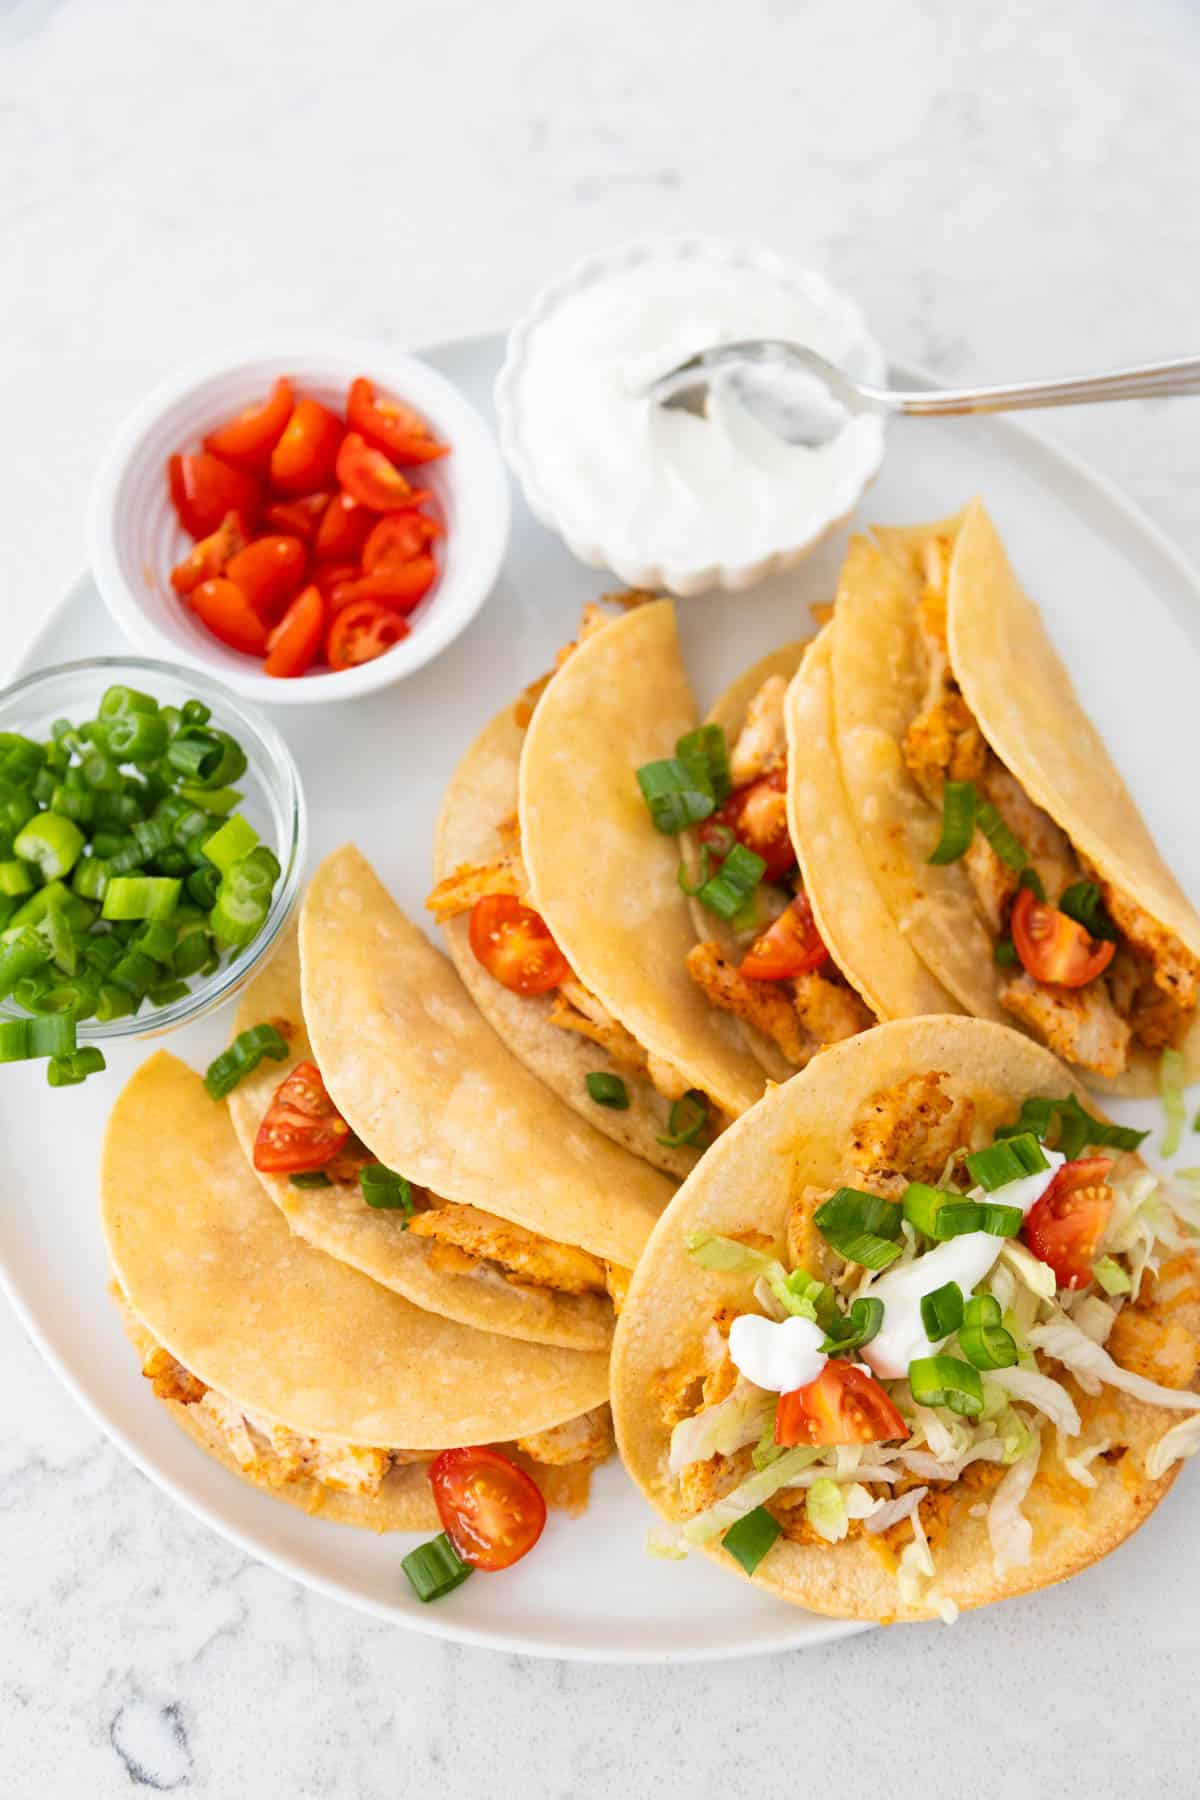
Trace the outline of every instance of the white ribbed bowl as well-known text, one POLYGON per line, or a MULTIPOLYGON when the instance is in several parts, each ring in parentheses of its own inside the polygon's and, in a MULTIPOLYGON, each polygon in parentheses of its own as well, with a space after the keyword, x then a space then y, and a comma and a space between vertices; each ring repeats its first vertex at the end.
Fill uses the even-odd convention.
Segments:
POLYGON ((140 650, 208 672, 242 695, 266 704, 309 704, 349 699, 405 678, 443 650, 473 618, 494 586, 506 550, 510 518, 510 485, 497 446, 483 418, 454 385, 424 361, 383 344, 341 338, 280 336, 208 356, 164 381, 138 405, 110 445, 94 481, 88 512, 89 547, 94 577, 118 627, 140 650), (359 374, 413 405, 451 447, 450 455, 420 467, 420 484, 433 490, 447 531, 438 548, 440 572, 435 585, 410 616, 411 635, 376 659, 344 672, 318 671, 288 681, 267 676, 258 660, 228 648, 208 632, 170 587, 169 572, 191 547, 171 504, 165 465, 171 453, 200 449, 203 435, 260 397, 285 373, 299 391, 344 414, 348 383, 359 374))
POLYGON ((501 445, 531 510, 586 565, 608 569, 632 587, 661 589, 686 597, 713 589, 744 590, 770 575, 796 565, 851 514, 883 460, 884 418, 864 418, 863 451, 820 513, 798 521, 795 535, 752 561, 704 563, 657 558, 635 552, 619 537, 620 521, 606 534, 587 510, 573 512, 551 497, 544 466, 528 440, 523 394, 527 369, 537 353, 539 333, 546 321, 586 290, 601 287, 610 276, 665 258, 698 265, 708 262, 753 270, 794 293, 810 310, 813 322, 808 345, 857 378, 876 385, 886 378, 887 360, 856 302, 833 288, 821 274, 793 265, 769 250, 751 244, 705 236, 648 237, 585 257, 543 288, 509 336, 506 358, 495 388, 501 445))

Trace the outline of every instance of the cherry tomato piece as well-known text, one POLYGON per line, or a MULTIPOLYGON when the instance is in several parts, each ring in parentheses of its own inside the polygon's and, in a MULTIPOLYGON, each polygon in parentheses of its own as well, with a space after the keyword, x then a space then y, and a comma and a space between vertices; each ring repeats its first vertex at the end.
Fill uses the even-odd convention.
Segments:
POLYGON ((270 456, 270 478, 272 484, 281 494, 302 496, 330 486, 344 432, 342 421, 312 398, 301 398, 294 406, 286 426, 270 456))
POLYGON ((296 1173, 324 1168, 343 1150, 351 1132, 327 1093, 320 1071, 311 1061, 298 1063, 277 1089, 259 1129, 253 1151, 254 1168, 267 1172, 296 1173))
POLYGON ((1025 1219, 1024 1237, 1033 1254, 1052 1268, 1058 1288, 1080 1288, 1092 1280, 1092 1268, 1113 1208, 1114 1196, 1105 1183, 1114 1163, 1112 1157, 1094 1156, 1072 1160, 1060 1166, 1043 1195, 1034 1204, 1025 1219))
POLYGON ((343 595, 335 599, 335 605, 345 604, 349 598, 372 600, 394 612, 406 614, 412 611, 432 586, 437 574, 437 565, 431 556, 423 555, 401 565, 390 566, 373 573, 360 576, 353 582, 354 595, 343 595))
POLYGON ((780 1446, 857 1444, 893 1439, 907 1439, 911 1430, 880 1384, 851 1363, 831 1358, 815 1381, 780 1396, 776 1412, 775 1443, 780 1446))
POLYGON ((801 891, 784 911, 751 945, 739 966, 739 973, 750 979, 773 981, 794 977, 820 967, 829 955, 816 925, 807 895, 801 891))
POLYGON ((544 993, 554 988, 571 973, 567 962, 540 915, 510 895, 484 895, 474 903, 469 919, 469 942, 474 955, 495 979, 512 991, 526 996, 544 993))
POLYGON ((293 500, 274 502, 266 507, 263 514, 263 523, 277 532, 298 537, 307 544, 312 543, 322 516, 330 500, 328 491, 319 491, 293 500))
POLYGON ((546 1501, 533 1479, 503 1454, 489 1447, 464 1447, 444 1451, 430 1464, 429 1477, 442 1525, 459 1556, 476 1568, 493 1572, 509 1567, 528 1553, 538 1541, 546 1521, 546 1501))
POLYGON ((412 486, 383 452, 373 447, 357 432, 348 431, 337 454, 336 469, 337 479, 345 493, 374 512, 384 512, 412 505, 414 492, 412 486))
POLYGON ((777 882, 796 866, 796 857, 789 835, 786 806, 786 769, 779 769, 737 788, 698 830, 700 842, 719 840, 718 827, 730 829, 738 841, 763 859, 765 864, 764 879, 777 882))
POLYGON ((449 447, 438 440, 425 420, 410 406, 402 402, 378 396, 370 382, 360 377, 352 382, 348 395, 347 422, 350 429, 401 464, 419 464, 448 454, 449 447))
POLYGON ((319 563, 357 563, 376 516, 347 494, 339 492, 333 496, 320 522, 314 541, 314 556, 319 563))
POLYGON ((317 658, 325 633, 328 605, 316 584, 311 584, 294 599, 281 620, 270 633, 264 666, 266 674, 281 678, 293 678, 303 675, 317 658))
POLYGON ((265 475, 275 445, 285 428, 293 408, 293 391, 286 378, 280 378, 266 400, 245 409, 204 439, 204 448, 238 468, 252 474, 265 475))
POLYGON ((230 560, 244 548, 248 540, 245 528, 239 513, 232 511, 227 513, 214 532, 196 542, 186 558, 171 573, 171 585, 176 592, 184 596, 190 595, 200 584, 223 574, 230 560))
POLYGON ((261 492, 257 479, 206 451, 173 456, 168 459, 168 475, 171 497, 182 527, 195 539, 204 538, 216 531, 229 511, 238 512, 248 530, 256 523, 261 503, 261 492))
POLYGON ((254 540, 231 559, 225 571, 228 578, 237 584, 263 619, 270 623, 275 621, 303 584, 307 562, 305 545, 298 538, 288 535, 265 535, 254 540))
POLYGON ((1082 987, 1102 973, 1113 959, 1116 947, 1113 941, 1092 938, 1084 926, 1057 908, 1039 900, 1029 888, 1022 888, 1018 893, 1011 915, 1011 929, 1014 944, 1024 969, 1035 980, 1071 988, 1082 987))
MULTIPOLYGON (((355 598, 335 611, 328 631, 326 652, 331 668, 341 671, 375 659, 409 634, 409 625, 399 614, 372 600, 355 598)), ((334 597, 329 604, 336 609, 338 601, 334 597)))
POLYGON ((361 558, 364 574, 375 574, 406 564, 421 556, 436 538, 444 534, 444 528, 438 520, 423 512, 406 511, 386 515, 375 523, 363 545, 361 558))
POLYGON ((205 581, 188 596, 188 604, 212 634, 230 647, 250 655, 262 656, 267 650, 268 628, 239 587, 225 576, 205 581))

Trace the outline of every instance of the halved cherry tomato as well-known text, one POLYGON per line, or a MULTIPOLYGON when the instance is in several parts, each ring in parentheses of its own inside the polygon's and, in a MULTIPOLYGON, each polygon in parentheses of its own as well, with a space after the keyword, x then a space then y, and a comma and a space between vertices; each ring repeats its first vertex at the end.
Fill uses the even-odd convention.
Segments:
POLYGON ((268 675, 283 678, 297 677, 304 674, 316 659, 325 633, 327 606, 318 586, 311 584, 294 599, 281 620, 270 633, 264 667, 268 675))
MULTIPOLYGON (((336 611, 329 627, 326 649, 328 661, 334 670, 344 670, 375 659, 409 634, 410 627, 400 615, 375 601, 367 599, 354 599, 336 611)), ((336 600, 331 599, 331 606, 336 606, 336 600)))
POLYGON ((827 958, 828 952, 816 925, 807 895, 801 891, 790 903, 783 913, 753 942, 739 966, 739 973, 750 979, 774 981, 793 977, 818 968, 827 958))
POLYGON ((303 583, 307 561, 306 547, 298 538, 288 535, 266 535, 258 538, 242 549, 230 560, 224 572, 230 580, 236 583, 263 619, 270 624, 277 619, 303 583))
POLYGON ((776 1409, 775 1444, 785 1446, 808 1445, 842 1445, 908 1438, 911 1430, 880 1384, 849 1362, 831 1358, 815 1381, 781 1396, 776 1409))
POLYGON ((314 542, 314 554, 317 561, 338 563, 358 561, 376 516, 347 494, 339 492, 333 496, 320 522, 314 542))
POLYGON ((168 459, 168 476, 172 500, 183 528, 196 540, 215 532, 230 510, 239 513, 247 529, 255 524, 260 508, 261 496, 258 480, 206 451, 173 456, 168 459))
POLYGON ((262 656, 267 649, 268 628, 240 588, 227 578, 219 577, 202 583, 187 597, 190 607, 213 634, 230 647, 251 655, 262 656))
POLYGON ((331 497, 327 491, 319 491, 293 500, 275 502, 264 509, 263 523, 278 532, 299 537, 306 543, 312 544, 318 526, 331 497))
POLYGON ((437 440, 427 422, 411 407, 402 402, 377 396, 371 383, 364 378, 357 378, 352 383, 348 394, 347 421, 350 428, 400 463, 416 465, 446 455, 450 447, 437 440))
POLYGON ((229 561, 243 549, 248 541, 246 531, 239 514, 233 511, 227 513, 216 530, 198 541, 183 562, 176 566, 170 576, 172 588, 181 595, 189 595, 202 583, 223 574, 229 561))
POLYGON ((352 583, 353 595, 339 595, 334 605, 343 605, 351 598, 375 601, 393 611, 404 614, 412 611, 432 586, 437 574, 437 566, 432 556, 422 555, 404 564, 391 566, 359 577, 352 583))
POLYGON ((789 836, 786 806, 786 770, 781 768, 736 789, 698 830, 701 842, 710 841, 717 834, 714 828, 725 827, 733 832, 737 840, 765 861, 764 879, 777 882, 796 865, 796 856, 789 836))
POLYGON ((1026 972, 1036 980, 1072 988, 1082 987, 1107 969, 1115 953, 1115 943, 1108 940, 1094 939, 1081 924, 1057 908, 1039 900, 1029 888, 1022 888, 1018 893, 1011 915, 1011 928, 1014 945, 1026 972))
POLYGON ((473 904, 469 924, 469 942, 474 955, 495 979, 512 991, 526 996, 544 993, 557 986, 570 972, 568 963, 540 915, 510 895, 484 895, 473 904))
POLYGON ((204 439, 204 448, 249 473, 262 474, 266 472, 273 449, 288 422, 293 406, 293 391, 286 378, 280 378, 266 400, 245 409, 204 439))
POLYGON ((257 1134, 253 1152, 254 1168, 267 1172, 297 1173, 325 1167, 344 1147, 351 1132, 327 1093, 320 1071, 312 1062, 299 1062, 278 1087, 257 1134))
POLYGON ((1052 1268, 1059 1288, 1079 1288, 1092 1280, 1092 1266, 1113 1208, 1113 1193, 1105 1184, 1114 1162, 1111 1157, 1093 1156, 1073 1160, 1061 1165, 1044 1193, 1029 1211, 1024 1223, 1024 1236, 1033 1254, 1052 1268))
POLYGON ((270 456, 270 477, 273 486, 286 495, 306 495, 330 485, 344 431, 342 421, 312 398, 302 398, 294 406, 287 424, 270 456))
POLYGON ((330 605, 331 615, 357 597, 353 590, 359 577, 359 570, 353 565, 318 565, 313 569, 313 579, 330 605))
POLYGON ((372 574, 408 563, 422 555, 433 540, 444 534, 444 528, 438 520, 423 512, 406 511, 386 515, 375 523, 364 543, 361 557, 364 573, 372 574))
POLYGON ((434 1500, 444 1529, 462 1560, 490 1572, 508 1568, 529 1552, 538 1541, 546 1521, 546 1502, 533 1479, 503 1454, 489 1447, 464 1447, 444 1451, 430 1464, 429 1474, 434 1500))
POLYGON ((411 485, 383 452, 373 447, 357 432, 348 431, 337 454, 336 471, 338 481, 347 494, 375 512, 384 512, 412 505, 414 491, 411 485))

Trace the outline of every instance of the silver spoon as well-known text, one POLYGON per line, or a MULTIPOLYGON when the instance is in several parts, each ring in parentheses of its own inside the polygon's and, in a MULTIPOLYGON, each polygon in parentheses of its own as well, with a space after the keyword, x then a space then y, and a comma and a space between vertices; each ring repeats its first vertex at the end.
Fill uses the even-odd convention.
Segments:
POLYGON ((711 380, 724 370, 741 403, 770 430, 789 441, 817 447, 832 440, 851 416, 868 413, 938 416, 998 412, 1127 399, 1200 393, 1200 358, 1185 358, 1091 375, 964 389, 907 390, 883 388, 855 380, 812 349, 785 340, 759 339, 722 344, 700 351, 642 388, 643 395, 666 406, 703 414, 711 380))

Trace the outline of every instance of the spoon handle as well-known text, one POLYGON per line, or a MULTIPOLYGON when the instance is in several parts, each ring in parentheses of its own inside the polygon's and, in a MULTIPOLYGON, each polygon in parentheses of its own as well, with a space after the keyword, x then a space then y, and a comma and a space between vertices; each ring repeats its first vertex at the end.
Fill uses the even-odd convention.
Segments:
POLYGON ((861 383, 859 392, 872 403, 885 410, 916 415, 945 415, 988 413, 1137 398, 1200 394, 1200 358, 1185 358, 1102 373, 1026 383, 1013 383, 968 389, 912 391, 873 388, 861 383))

